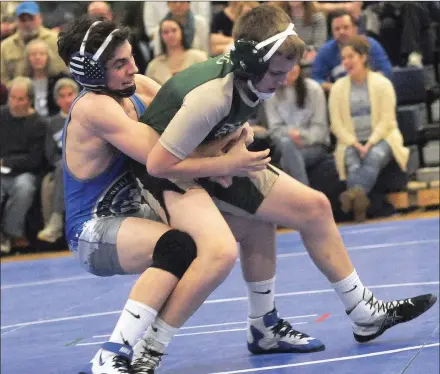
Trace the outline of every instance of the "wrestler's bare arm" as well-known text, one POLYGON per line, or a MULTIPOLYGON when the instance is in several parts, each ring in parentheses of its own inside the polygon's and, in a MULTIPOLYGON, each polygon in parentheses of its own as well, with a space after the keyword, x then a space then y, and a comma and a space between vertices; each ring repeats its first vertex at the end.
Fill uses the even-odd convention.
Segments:
POLYGON ((144 124, 131 119, 127 115, 119 104, 111 97, 104 95, 94 95, 82 104, 84 113, 86 113, 86 122, 93 132, 99 137, 111 144, 125 154, 139 162, 145 164, 149 153, 159 138, 158 134, 152 129, 144 124))
POLYGON ((150 174, 162 178, 191 178, 233 176, 248 176, 254 172, 265 169, 270 161, 269 155, 269 150, 258 152, 249 152, 246 148, 246 144, 248 137, 248 133, 246 129, 240 131, 238 139, 234 135, 233 146, 226 154, 222 150, 227 143, 221 141, 206 148, 193 151, 183 160, 167 150, 159 141, 154 147, 148 158, 147 167, 150 174))

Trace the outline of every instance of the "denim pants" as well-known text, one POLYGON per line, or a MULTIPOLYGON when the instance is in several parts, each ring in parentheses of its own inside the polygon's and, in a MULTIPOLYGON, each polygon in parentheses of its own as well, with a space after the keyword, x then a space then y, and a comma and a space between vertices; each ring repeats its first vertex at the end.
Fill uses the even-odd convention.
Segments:
POLYGON ((53 211, 60 214, 63 214, 65 210, 64 201, 64 195, 63 172, 63 166, 62 159, 55 163, 54 178, 54 184, 53 207, 53 211))
POLYGON ((3 205, 5 199, 7 199, 1 216, 2 222, 2 231, 7 234, 14 237, 25 237, 25 217, 32 204, 37 187, 36 175, 28 172, 14 176, 2 175, 0 188, 1 192, 0 200, 0 204, 3 205))
POLYGON ((327 155, 328 152, 324 145, 314 145, 299 147, 289 138, 285 138, 280 141, 276 142, 276 146, 281 153, 281 158, 280 165, 283 170, 284 171, 295 179, 304 184, 309 186, 309 180, 307 174, 307 168, 317 163, 327 155))
POLYGON ((347 147, 344 157, 344 161, 347 175, 347 187, 350 188, 357 186, 361 187, 367 195, 372 190, 375 185, 380 172, 393 158, 391 148, 385 140, 382 140, 371 147, 364 159, 361 159, 359 151, 354 146, 347 147))

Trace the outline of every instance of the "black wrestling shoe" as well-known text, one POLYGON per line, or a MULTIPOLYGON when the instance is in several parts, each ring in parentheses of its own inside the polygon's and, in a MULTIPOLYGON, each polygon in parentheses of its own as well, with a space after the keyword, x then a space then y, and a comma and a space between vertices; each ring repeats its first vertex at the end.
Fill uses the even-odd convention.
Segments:
POLYGON ((353 326, 353 332, 355 340, 360 343, 364 343, 374 339, 380 336, 388 329, 398 324, 407 322, 421 315, 433 306, 437 300, 437 296, 433 294, 426 294, 407 299, 388 302, 378 300, 372 295, 370 299, 361 301, 357 306, 347 313, 352 320, 353 326))

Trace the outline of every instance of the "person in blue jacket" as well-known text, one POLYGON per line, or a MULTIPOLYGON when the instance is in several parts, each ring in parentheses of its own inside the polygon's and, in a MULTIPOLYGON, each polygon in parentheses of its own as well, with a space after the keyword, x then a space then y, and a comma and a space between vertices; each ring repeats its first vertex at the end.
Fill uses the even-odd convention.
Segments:
MULTIPOLYGON (((346 11, 333 12, 333 17, 331 26, 332 28, 333 39, 329 40, 320 48, 316 57, 313 63, 311 77, 319 83, 327 93, 329 92, 333 83, 338 79, 346 75, 347 71, 343 68, 340 51, 342 47, 347 41, 351 37, 358 33, 356 23, 352 16, 346 11)), ((386 53, 381 44, 371 37, 367 37, 370 45, 369 58, 369 63, 372 70, 380 72, 391 79, 392 71, 392 66, 386 53)))

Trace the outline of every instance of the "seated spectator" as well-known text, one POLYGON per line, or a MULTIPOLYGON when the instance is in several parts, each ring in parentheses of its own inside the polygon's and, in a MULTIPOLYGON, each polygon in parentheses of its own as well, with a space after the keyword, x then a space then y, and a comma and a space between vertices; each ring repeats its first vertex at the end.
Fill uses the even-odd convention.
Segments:
POLYGON ((7 87, 2 83, 0 81, 0 106, 1 106, 7 103, 8 93, 7 87))
POLYGON ((421 67, 425 64, 431 64, 433 52, 432 45, 433 41, 430 29, 432 21, 440 22, 440 2, 435 1, 431 2, 379 2, 368 7, 370 17, 378 17, 378 22, 372 24, 377 27, 369 29, 372 33, 376 34, 378 38, 390 57, 393 65, 404 65, 421 67))
POLYGON ((11 35, 16 31, 16 23, 15 10, 19 2, 11 1, 5 1, 0 3, 0 19, 1 23, 0 36, 0 41, 11 35))
POLYGON ((43 26, 56 32, 63 31, 67 26, 71 22, 80 16, 87 12, 87 3, 80 1, 75 2, 73 1, 41 1, 38 2, 43 20, 43 26))
POLYGON ((108 3, 107 2, 99 1, 95 1, 90 3, 87 9, 87 12, 89 16, 98 18, 100 19, 112 21, 113 19, 113 13, 108 3))
POLYGON ((183 36, 183 28, 180 23, 173 19, 166 19, 161 22, 160 29, 160 41, 162 46, 163 54, 154 58, 148 65, 145 75, 151 78, 162 85, 175 74, 196 63, 207 60, 208 56, 205 52, 196 49, 190 48, 187 41, 183 36))
POLYGON ((1 221, 1 253, 9 253, 13 244, 27 247, 28 242, 25 236, 25 217, 32 204, 37 186, 37 176, 44 166, 44 138, 46 125, 44 119, 32 108, 33 96, 33 90, 32 81, 25 77, 18 77, 11 81, 8 104, 0 108, 0 116, 2 120, 2 135, 0 139, 1 192, 0 201, 0 207, 4 207, 0 213, 1 221), (11 244, 11 239, 15 242, 11 244))
POLYGON ((69 76, 68 75, 56 69, 53 64, 54 56, 52 52, 44 41, 39 39, 35 39, 26 44, 24 70, 20 75, 31 78, 33 83, 35 96, 34 109, 42 116, 52 116, 56 114, 59 109, 54 98, 53 90, 56 83, 59 79, 69 76))
POLYGON ((347 190, 340 195, 341 209, 347 213, 353 211, 355 220, 360 222, 366 219, 366 212, 370 203, 368 195, 375 185, 380 171, 394 158, 402 170, 406 170, 409 154, 409 150, 403 146, 403 138, 396 121, 396 96, 392 83, 383 75, 370 70, 368 57, 370 45, 365 37, 355 36, 347 40, 342 49, 342 60, 345 68, 348 72, 348 76, 340 79, 334 84, 330 92, 329 105, 331 120, 331 128, 337 140, 335 155, 336 164, 341 180, 347 180, 347 190))
MULTIPOLYGON (((357 34, 357 27, 353 18, 349 13, 343 11, 333 14, 332 25, 332 29, 333 39, 324 44, 319 50, 317 55, 313 63, 311 77, 319 83, 320 83, 326 92, 329 92, 333 83, 341 77, 347 74, 346 70, 341 62, 341 49, 347 42, 349 38, 357 34)), ((370 45, 369 60, 371 69, 380 72, 390 79, 392 74, 392 67, 386 53, 380 44, 372 38, 368 37, 368 41, 370 45)))
MULTIPOLYGON (((204 51, 209 55, 209 25, 208 20, 203 17, 193 13, 190 9, 190 2, 186 1, 169 1, 168 4, 169 11, 162 21, 166 19, 173 19, 183 25, 184 38, 186 43, 192 48, 204 51)), ((164 52, 161 45, 160 38, 154 38, 154 53, 156 57, 164 52)))
POLYGON ((335 2, 331 2, 315 1, 314 4, 317 11, 325 14, 326 15, 330 15, 336 12, 344 11, 350 14, 356 22, 358 21, 361 16, 362 10, 362 1, 353 1, 335 2))
POLYGON ((19 75, 23 70, 25 62, 25 45, 34 39, 39 39, 45 41, 50 49, 54 54, 54 58, 52 62, 56 71, 68 72, 66 65, 58 55, 57 38, 57 33, 41 26, 42 20, 39 7, 36 2, 29 1, 20 3, 16 8, 17 26, 17 31, 13 34, 1 42, 0 47, 0 70, 2 83, 8 85, 10 81, 19 75))
POLYGON ((317 11, 321 12, 326 15, 327 25, 327 31, 329 35, 331 32, 331 25, 333 17, 333 14, 343 11, 349 13, 353 18, 357 25, 360 26, 360 30, 364 31, 363 24, 362 10, 366 2, 360 1, 352 1, 332 2, 328 2, 314 1, 315 7, 317 11))
POLYGON ((318 83, 308 78, 303 78, 300 67, 297 63, 292 70, 288 73, 286 86, 277 90, 275 95, 271 99, 264 102, 264 109, 270 137, 281 154, 280 166, 287 173, 302 183, 309 186, 309 181, 306 169, 318 163, 328 155, 328 147, 330 143, 330 137, 327 119, 327 109, 325 95, 322 89, 318 83))
POLYGON ((71 106, 79 91, 77 83, 73 80, 68 78, 62 78, 55 84, 53 96, 60 109, 59 113, 49 119, 46 130, 45 147, 45 155, 47 160, 54 170, 46 175, 43 180, 41 192, 42 200, 43 216, 45 219, 45 227, 37 235, 38 239, 52 243, 56 242, 63 235, 64 200, 64 191, 62 161, 62 137, 63 127, 71 106))
POLYGON ((228 6, 214 15, 211 24, 211 32, 210 36, 211 50, 211 55, 216 56, 220 54, 225 53, 230 49, 233 43, 232 32, 234 23, 241 15, 258 6, 259 6, 259 2, 249 1, 242 2, 238 1, 228 1, 228 6))
POLYGON ((289 2, 279 2, 280 6, 289 14, 295 26, 295 29, 301 39, 305 42, 307 49, 303 59, 302 63, 312 63, 316 55, 317 51, 327 40, 327 29, 326 18, 324 14, 316 10, 316 3, 309 1, 291 1, 289 2))
MULTIPOLYGON (((155 37, 158 31, 158 20, 162 20, 166 16, 169 11, 166 1, 145 1, 143 5, 143 22, 147 35, 150 40, 154 40, 155 37)), ((211 18, 211 1, 191 1, 190 4, 190 8, 192 12, 196 15, 200 16, 209 22, 211 18)))

